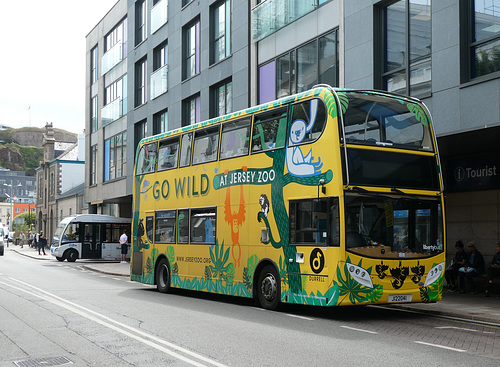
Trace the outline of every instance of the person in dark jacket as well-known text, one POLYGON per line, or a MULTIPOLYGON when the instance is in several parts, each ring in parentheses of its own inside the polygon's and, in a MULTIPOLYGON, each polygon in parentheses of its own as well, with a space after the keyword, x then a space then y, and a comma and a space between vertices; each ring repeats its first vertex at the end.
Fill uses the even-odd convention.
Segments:
POLYGON ((477 294, 476 287, 473 277, 479 275, 485 274, 485 266, 484 259, 482 255, 476 248, 473 242, 468 242, 468 248, 470 252, 468 259, 465 266, 459 269, 459 281, 460 293, 465 293, 465 279, 467 279, 470 284, 471 288, 471 294, 477 294))
POLYGON ((488 283, 487 281, 486 295, 488 298, 491 287, 492 286, 494 277, 500 275, 500 243, 499 241, 496 247, 496 254, 495 254, 491 263, 487 270, 487 277, 488 283))
POLYGON ((41 255, 40 251, 42 250, 44 255, 46 255, 45 251, 45 247, 47 243, 47 241, 43 233, 43 231, 40 231, 40 232, 37 243, 38 247, 38 251, 39 255, 41 255))
POLYGON ((468 257, 465 251, 463 242, 460 240, 458 240, 455 245, 456 253, 452 260, 452 262, 445 271, 445 276, 448 286, 448 291, 452 292, 458 290, 457 284, 458 282, 458 276, 459 268, 465 266, 468 257))

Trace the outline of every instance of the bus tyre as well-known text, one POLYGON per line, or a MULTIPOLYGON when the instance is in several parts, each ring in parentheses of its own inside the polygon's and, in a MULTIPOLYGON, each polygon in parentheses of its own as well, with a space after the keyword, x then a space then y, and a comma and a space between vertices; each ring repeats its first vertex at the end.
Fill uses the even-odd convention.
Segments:
POLYGON ((170 270, 168 262, 165 258, 164 258, 159 261, 156 272, 156 278, 157 290, 162 293, 166 293, 169 291, 171 278, 170 277, 170 270))
POLYGON ((78 256, 78 255, 77 251, 72 249, 73 250, 67 250, 69 251, 65 252, 65 258, 66 258, 68 262, 75 262, 77 260, 78 256))
POLYGON ((258 300, 262 308, 270 310, 274 310, 277 309, 280 303, 281 292, 280 288, 281 284, 279 276, 277 273, 275 268, 271 265, 266 265, 259 274, 257 285, 257 294, 258 300))

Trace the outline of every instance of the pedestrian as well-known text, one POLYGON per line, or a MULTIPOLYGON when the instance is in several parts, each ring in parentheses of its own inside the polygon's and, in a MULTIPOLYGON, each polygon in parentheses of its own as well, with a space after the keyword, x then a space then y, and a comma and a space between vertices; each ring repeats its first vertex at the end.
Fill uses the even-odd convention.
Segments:
POLYGON ((26 238, 26 236, 24 232, 22 230, 19 237, 20 241, 20 245, 22 249, 23 248, 26 238))
POLYGON ((471 294, 477 294, 475 283, 473 277, 479 275, 485 274, 484 259, 482 255, 476 248, 473 242, 468 242, 468 248, 470 252, 466 265, 459 269, 459 279, 460 293, 465 293, 465 279, 467 279, 471 286, 471 294))
POLYGON ((41 255, 40 250, 42 250, 43 254, 46 255, 45 250, 45 248, 47 241, 43 233, 43 231, 39 231, 41 232, 37 235, 38 239, 37 237, 38 252, 40 256, 41 255))
POLYGON ((122 235, 120 236, 121 254, 121 263, 127 263, 126 261, 126 257, 128 250, 128 238, 126 232, 126 230, 124 230, 122 235))
POLYGON ((445 276, 448 286, 448 291, 452 292, 458 290, 457 284, 459 268, 465 266, 467 259, 467 254, 465 251, 463 242, 460 240, 458 240, 455 245, 456 253, 452 260, 450 265, 446 268, 445 272, 445 276))
POLYGON ((486 290, 486 297, 489 297, 489 293, 491 289, 493 282, 494 277, 500 275, 500 243, 499 241, 496 247, 496 251, 497 251, 493 258, 491 263, 487 270, 487 281, 488 279, 486 290))

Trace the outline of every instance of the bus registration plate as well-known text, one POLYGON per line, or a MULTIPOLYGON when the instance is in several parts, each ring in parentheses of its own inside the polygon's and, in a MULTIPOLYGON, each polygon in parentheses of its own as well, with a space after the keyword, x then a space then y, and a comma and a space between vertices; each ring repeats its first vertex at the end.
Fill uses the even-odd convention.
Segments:
POLYGON ((404 294, 402 295, 389 295, 388 297, 388 301, 389 303, 402 302, 411 302, 412 300, 412 295, 410 294, 404 295, 404 294))

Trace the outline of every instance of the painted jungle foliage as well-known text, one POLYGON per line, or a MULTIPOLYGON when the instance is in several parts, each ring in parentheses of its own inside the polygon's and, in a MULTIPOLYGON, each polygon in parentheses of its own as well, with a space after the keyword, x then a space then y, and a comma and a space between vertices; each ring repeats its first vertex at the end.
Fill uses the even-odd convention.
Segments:
POLYGON ((443 285, 444 243, 442 189, 431 121, 424 105, 416 100, 369 91, 334 90, 328 87, 318 87, 310 91, 142 140, 137 151, 135 166, 133 229, 131 279, 148 284, 155 284, 162 293, 173 287, 245 297, 255 297, 263 307, 273 309, 281 302, 326 306, 398 302, 431 302, 440 300, 443 285))

